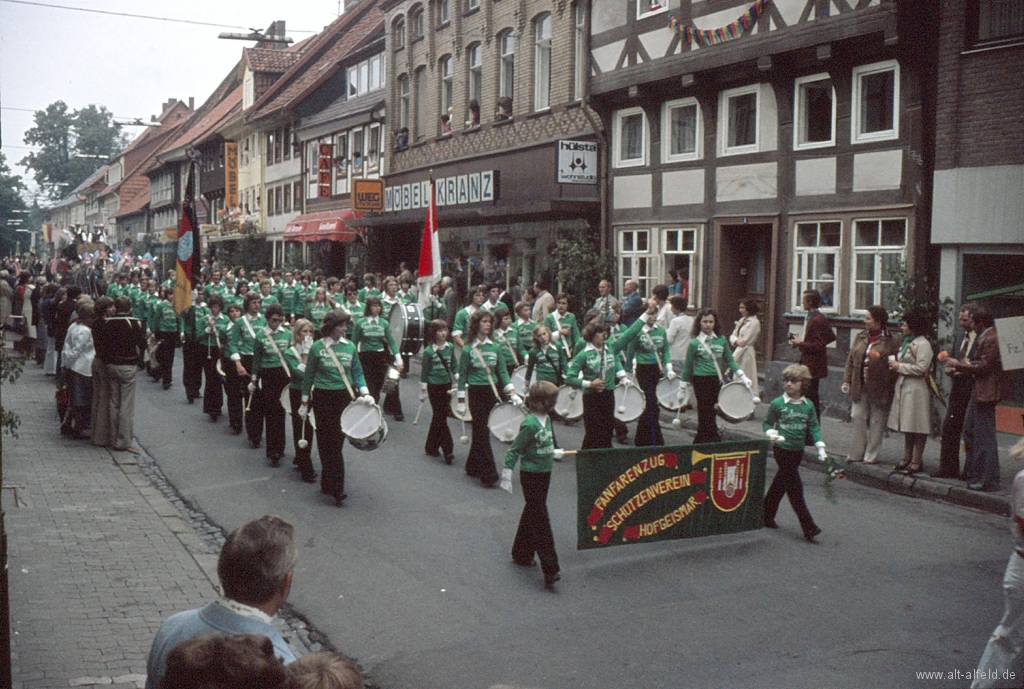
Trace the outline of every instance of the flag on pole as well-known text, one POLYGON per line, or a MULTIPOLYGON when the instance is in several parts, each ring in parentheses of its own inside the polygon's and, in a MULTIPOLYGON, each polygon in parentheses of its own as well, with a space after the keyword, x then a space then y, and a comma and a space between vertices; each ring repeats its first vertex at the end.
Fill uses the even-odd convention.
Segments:
POLYGON ((192 305, 192 291, 196 282, 195 277, 199 272, 201 264, 200 240, 194 207, 195 198, 194 185, 194 162, 189 168, 182 208, 178 236, 176 270, 174 289, 174 309, 179 315, 192 305))
POLYGON ((426 308, 430 302, 430 292, 433 285, 441 280, 441 258, 438 233, 435 199, 435 188, 433 178, 430 182, 430 193, 427 213, 421 247, 421 251, 418 270, 418 301, 421 307, 426 308))

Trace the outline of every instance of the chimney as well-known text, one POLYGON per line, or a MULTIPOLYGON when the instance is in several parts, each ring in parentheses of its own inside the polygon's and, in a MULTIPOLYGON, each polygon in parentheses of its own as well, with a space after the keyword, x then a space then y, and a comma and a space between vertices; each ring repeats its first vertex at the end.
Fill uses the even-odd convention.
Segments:
POLYGON ((190 112, 194 110, 194 97, 189 97, 188 102, 188 109, 190 112))

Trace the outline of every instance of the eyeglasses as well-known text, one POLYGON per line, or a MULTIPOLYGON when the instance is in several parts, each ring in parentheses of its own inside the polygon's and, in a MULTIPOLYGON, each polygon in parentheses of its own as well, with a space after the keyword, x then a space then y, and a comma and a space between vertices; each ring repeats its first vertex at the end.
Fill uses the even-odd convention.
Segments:
POLYGON ((282 317, 272 317, 267 320, 270 322, 283 322, 284 318, 282 317))

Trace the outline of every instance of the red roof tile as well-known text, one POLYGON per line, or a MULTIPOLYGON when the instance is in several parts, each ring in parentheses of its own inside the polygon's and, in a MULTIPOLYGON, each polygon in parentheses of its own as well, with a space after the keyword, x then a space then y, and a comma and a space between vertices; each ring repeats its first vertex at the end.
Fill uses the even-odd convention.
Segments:
POLYGON ((206 108, 206 104, 193 115, 192 121, 186 123, 185 128, 176 139, 162 149, 162 153, 168 153, 184 146, 201 142, 204 138, 241 107, 242 86, 236 86, 227 96, 210 108, 206 108))
POLYGON ((284 73, 296 63, 301 57, 302 51, 281 50, 262 48, 244 48, 243 54, 249 69, 256 72, 284 73))

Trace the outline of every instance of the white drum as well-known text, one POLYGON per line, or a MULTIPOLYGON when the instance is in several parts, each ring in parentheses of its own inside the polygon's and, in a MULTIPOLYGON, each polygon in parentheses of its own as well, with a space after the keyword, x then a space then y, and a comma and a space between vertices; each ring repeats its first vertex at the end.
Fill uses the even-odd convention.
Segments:
POLYGON ((665 410, 675 412, 682 406, 683 402, 679 393, 683 384, 681 380, 678 376, 671 379, 665 377, 660 380, 656 387, 656 396, 661 407, 665 410))
POLYGON ((346 407, 341 416, 341 430, 355 448, 366 451, 375 449, 386 440, 388 431, 382 410, 378 405, 365 403, 357 400, 346 407))
POLYGON ((628 385, 620 383, 614 388, 615 406, 615 417, 622 422, 627 423, 634 421, 641 416, 645 407, 645 397, 640 387, 635 384, 628 385))
POLYGON ((564 419, 571 420, 580 418, 583 414, 583 390, 566 385, 564 385, 558 388, 558 392, 554 409, 555 414, 564 419))
POLYGON ((520 426, 526 417, 526 412, 522 407, 511 403, 499 403, 492 408, 487 421, 489 431, 502 443, 512 443, 519 431, 520 426))
POLYGON ((726 384, 721 388, 716 406, 717 413, 729 423, 738 423, 747 419, 755 411, 751 391, 742 383, 737 381, 726 384))
POLYGON ((449 391, 451 412, 454 418, 461 421, 468 422, 472 422, 472 418, 467 402, 466 405, 466 410, 462 415, 457 412, 458 401, 455 387, 453 389, 449 391))
MULTIPOLYGON (((511 382, 517 395, 524 398, 527 397, 529 385, 526 380, 526 375, 527 365, 521 365, 514 369, 511 376, 511 382)), ((534 374, 534 382, 536 379, 536 375, 534 374)))

